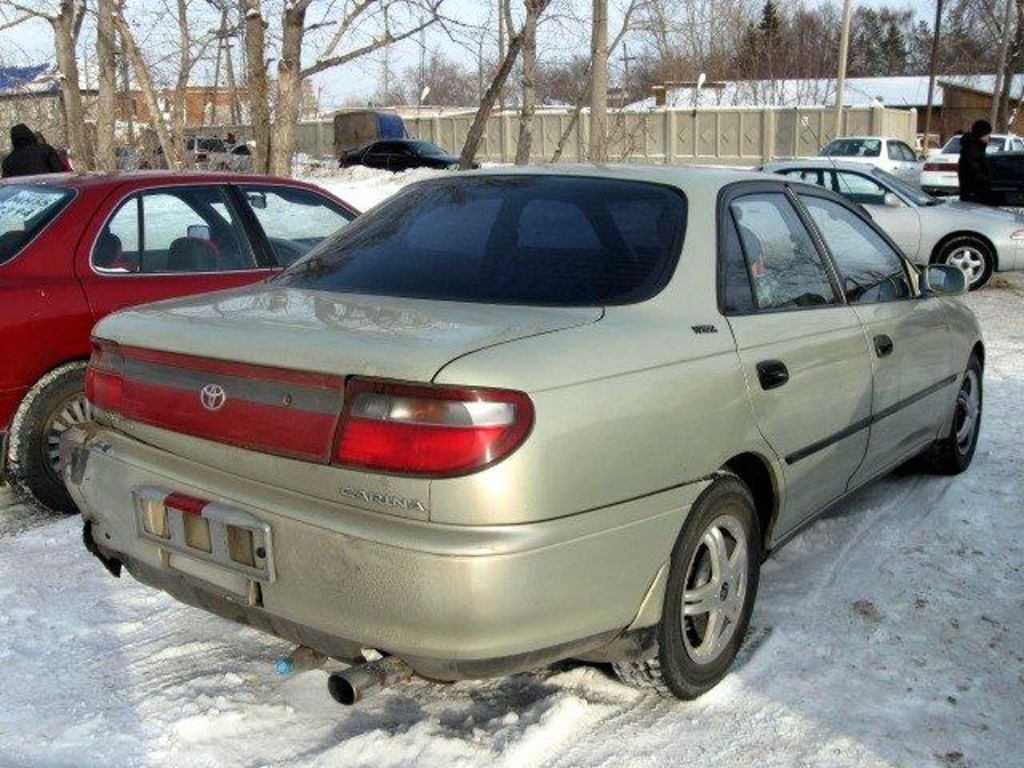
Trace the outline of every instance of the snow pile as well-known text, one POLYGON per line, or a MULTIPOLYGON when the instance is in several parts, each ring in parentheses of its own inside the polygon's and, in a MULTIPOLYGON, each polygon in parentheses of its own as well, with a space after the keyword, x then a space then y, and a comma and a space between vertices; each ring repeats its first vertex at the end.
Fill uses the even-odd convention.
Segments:
POLYGON ((300 180, 316 184, 363 212, 390 196, 408 184, 425 179, 448 175, 453 172, 449 171, 424 168, 395 173, 359 166, 346 168, 326 170, 322 173, 310 172, 299 177, 300 180))
POLYGON ((750 636, 735 670, 710 695, 686 704, 646 697, 616 682, 603 667, 573 663, 497 680, 442 685, 416 679, 347 710, 338 706, 326 694, 326 673, 318 669, 282 679, 273 672, 273 660, 290 649, 284 642, 184 606, 127 578, 115 581, 81 548, 79 521, 31 513, 0 488, 0 765, 284 766, 666 766, 946 766, 1014 765, 1024 724, 1024 447, 1019 440, 1024 424, 1024 278, 998 276, 990 287, 968 298, 985 323, 988 351, 984 426, 974 466, 954 479, 900 471, 859 492, 802 534, 765 566, 750 636))

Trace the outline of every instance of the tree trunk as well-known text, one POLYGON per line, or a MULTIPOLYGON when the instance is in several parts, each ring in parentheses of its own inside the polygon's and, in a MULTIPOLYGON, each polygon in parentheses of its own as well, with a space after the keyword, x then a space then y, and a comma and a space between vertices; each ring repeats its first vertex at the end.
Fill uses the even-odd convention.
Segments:
POLYGON ((305 14, 308 3, 300 2, 286 7, 282 21, 282 39, 281 56, 278 63, 277 94, 275 109, 275 121, 272 148, 271 173, 280 176, 290 176, 292 172, 292 159, 295 137, 295 128, 298 121, 301 93, 301 60, 303 39, 305 31, 305 14))
POLYGON ((249 118, 252 125, 255 146, 253 153, 253 171, 264 175, 270 172, 271 136, 269 92, 266 70, 266 49, 265 36, 267 23, 263 17, 259 0, 241 0, 241 8, 245 18, 245 41, 248 97, 249 101, 249 118))
POLYGON ((536 57, 536 35, 538 19, 546 4, 546 0, 525 0, 526 16, 522 37, 523 74, 522 85, 522 104, 519 123, 519 133, 515 161, 517 165, 529 164, 531 155, 536 96, 535 87, 536 57))
POLYGON ((115 27, 122 42, 122 46, 131 64, 147 105, 151 118, 151 122, 169 168, 181 169, 182 161, 176 145, 172 140, 163 117, 155 88, 148 67, 139 50, 130 28, 122 15, 123 3, 114 16, 115 27))
POLYGON ((590 127, 590 159, 596 163, 604 163, 608 161, 607 145, 608 139, 607 116, 608 64, 608 23, 607 0, 593 0, 593 21, 591 55, 591 86, 590 90, 591 102, 590 127))
POLYGON ((67 115, 67 136, 71 155, 79 170, 90 170, 93 166, 91 148, 88 141, 85 127, 86 121, 79 83, 79 75, 76 56, 76 46, 77 32, 80 23, 77 17, 78 5, 74 0, 61 0, 58 14, 50 19, 55 37, 55 46, 58 66, 62 75, 60 85, 67 115))
POLYGON ((187 106, 186 99, 191 67, 191 42, 188 18, 188 6, 186 0, 177 0, 177 20, 179 31, 178 71, 172 101, 171 115, 172 139, 176 147, 178 156, 184 159, 186 155, 186 146, 185 131, 187 120, 187 106))
POLYGON ((98 72, 98 92, 96 121, 97 131, 97 168, 106 171, 117 170, 115 147, 115 133, 117 86, 117 78, 115 57, 116 45, 116 35, 113 18, 114 8, 113 0, 97 0, 97 39, 96 43, 98 72))
POLYGON ((484 94, 466 138, 464 146, 460 155, 459 165, 460 169, 468 169, 472 167, 488 121, 496 100, 512 69, 522 47, 522 34, 514 34, 510 41, 509 47, 490 86, 484 94))

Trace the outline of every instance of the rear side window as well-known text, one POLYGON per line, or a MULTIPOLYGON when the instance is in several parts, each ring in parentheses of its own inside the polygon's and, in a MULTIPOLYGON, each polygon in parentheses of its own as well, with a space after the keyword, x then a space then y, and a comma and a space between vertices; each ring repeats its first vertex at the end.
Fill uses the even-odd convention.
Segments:
POLYGON ((672 188, 641 182, 566 176, 491 176, 438 180, 411 186, 366 216, 362 216, 276 278, 278 283, 311 289, 387 296, 504 304, 579 306, 631 303, 647 299, 662 288, 673 271, 682 243, 687 208, 683 195, 672 188))
POLYGON ((776 310, 835 304, 837 298, 822 259, 798 214, 784 194, 776 193, 743 195, 730 205, 750 276, 758 310, 776 310))
POLYGON ((48 223, 55 218, 72 197, 72 191, 60 188, 13 184, 0 186, 0 265, 9 260, 31 241, 34 236, 48 223))

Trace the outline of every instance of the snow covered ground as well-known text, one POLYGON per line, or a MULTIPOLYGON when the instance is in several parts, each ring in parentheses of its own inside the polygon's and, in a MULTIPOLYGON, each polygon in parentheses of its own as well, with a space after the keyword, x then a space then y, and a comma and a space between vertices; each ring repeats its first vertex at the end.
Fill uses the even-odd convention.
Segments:
MULTIPOLYGON (((861 491, 797 538, 764 567, 751 636, 737 667, 718 688, 697 702, 683 704, 647 697, 617 683, 603 667, 571 663, 506 679, 446 685, 415 681, 345 710, 330 699, 321 669, 279 678, 272 662, 291 648, 281 641, 207 615, 125 578, 114 580, 82 549, 77 519, 55 518, 17 501, 0 486, 0 766, 616 766, 936 766, 954 768, 1019 764, 1024 718, 1024 474, 1024 277, 999 278, 969 300, 983 320, 988 346, 984 427, 973 467, 957 479, 901 471, 861 491)), ((395 190, 405 179, 358 173, 319 180, 364 209, 395 190)))

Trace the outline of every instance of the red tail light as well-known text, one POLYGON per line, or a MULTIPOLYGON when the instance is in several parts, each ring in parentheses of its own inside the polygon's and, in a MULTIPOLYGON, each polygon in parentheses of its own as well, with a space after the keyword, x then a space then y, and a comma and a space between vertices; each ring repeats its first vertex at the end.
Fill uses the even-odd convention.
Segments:
POLYGON ((923 171, 946 172, 956 172, 958 168, 957 164, 953 163, 937 162, 926 162, 923 167, 923 171))
POLYGON ((449 477, 470 473, 500 461, 521 445, 532 429, 534 413, 532 403, 527 395, 514 391, 419 386, 352 378, 346 384, 345 407, 335 451, 336 464, 401 474, 440 477, 449 477))
POLYGON ((108 410, 115 409, 120 404, 123 394, 124 359, 116 343, 93 339, 91 358, 87 369, 85 386, 86 396, 93 405, 99 408, 108 410))

